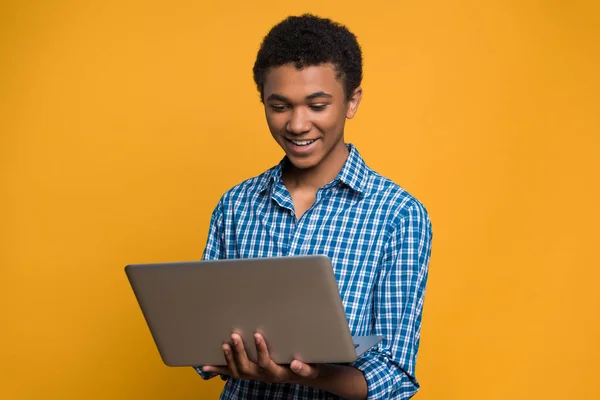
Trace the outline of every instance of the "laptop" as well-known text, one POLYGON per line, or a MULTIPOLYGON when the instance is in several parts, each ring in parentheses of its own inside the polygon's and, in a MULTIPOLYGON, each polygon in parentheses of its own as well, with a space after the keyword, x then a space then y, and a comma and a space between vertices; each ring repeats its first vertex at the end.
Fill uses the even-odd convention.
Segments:
POLYGON ((262 332, 272 360, 279 364, 289 364, 295 359, 308 363, 349 363, 383 339, 383 336, 352 337, 350 331, 330 260, 326 255, 303 256, 128 265, 125 271, 163 362, 169 366, 227 365, 221 347, 234 331, 242 337, 249 359, 256 362, 257 357, 253 336, 254 332, 262 332))

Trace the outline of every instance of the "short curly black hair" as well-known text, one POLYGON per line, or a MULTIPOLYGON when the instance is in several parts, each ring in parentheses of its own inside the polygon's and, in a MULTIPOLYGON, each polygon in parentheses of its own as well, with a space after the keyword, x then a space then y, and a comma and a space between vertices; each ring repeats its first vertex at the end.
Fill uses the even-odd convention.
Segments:
POLYGON ((329 19, 320 17, 310 14, 304 14, 300 16, 290 16, 272 28, 262 41, 253 69, 254 80, 260 93, 261 101, 264 101, 264 83, 266 74, 269 68, 291 63, 295 64, 296 68, 301 69, 305 67, 329 63, 333 64, 337 71, 337 78, 342 80, 347 101, 351 97, 353 92, 360 84, 362 80, 362 53, 355 35, 344 26, 329 19))

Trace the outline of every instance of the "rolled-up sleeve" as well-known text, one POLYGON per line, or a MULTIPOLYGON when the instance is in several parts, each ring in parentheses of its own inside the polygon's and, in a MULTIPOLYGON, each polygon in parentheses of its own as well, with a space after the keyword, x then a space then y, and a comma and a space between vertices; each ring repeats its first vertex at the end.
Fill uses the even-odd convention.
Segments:
POLYGON ((426 282, 431 251, 432 233, 431 224, 427 212, 421 204, 412 204, 400 217, 386 244, 382 263, 374 290, 373 302, 374 318, 374 334, 384 336, 384 340, 358 358, 352 365, 363 372, 368 385, 368 399, 407 399, 413 396, 420 388, 415 376, 415 365, 420 339, 420 331, 426 282))
MULTIPOLYGON (((202 260, 226 259, 223 234, 223 223, 222 200, 221 200, 213 212, 211 218, 207 241, 204 252, 203 253, 202 260)), ((202 366, 195 366, 194 368, 201 377, 206 380, 217 376, 217 374, 204 372, 201 370, 202 366)), ((228 379, 228 376, 220 376, 224 380, 228 379)))

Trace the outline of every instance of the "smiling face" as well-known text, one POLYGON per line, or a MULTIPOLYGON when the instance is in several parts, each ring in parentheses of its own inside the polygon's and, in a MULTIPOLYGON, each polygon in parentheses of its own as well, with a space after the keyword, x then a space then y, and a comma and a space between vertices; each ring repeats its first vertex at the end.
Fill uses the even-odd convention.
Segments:
POLYGON ((305 67, 299 70, 292 63, 272 68, 265 75, 264 92, 264 102, 267 122, 272 135, 282 148, 293 166, 301 170, 313 169, 326 173, 331 171, 338 173, 347 157, 348 152, 344 140, 344 127, 346 118, 352 118, 356 113, 362 94, 361 88, 357 88, 347 101, 342 82, 336 76, 337 72, 331 64, 305 67))

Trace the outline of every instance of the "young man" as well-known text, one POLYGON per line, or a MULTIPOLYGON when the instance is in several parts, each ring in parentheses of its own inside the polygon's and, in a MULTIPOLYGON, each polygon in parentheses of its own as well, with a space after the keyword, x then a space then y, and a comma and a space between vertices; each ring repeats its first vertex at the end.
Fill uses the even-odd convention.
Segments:
POLYGON ((354 146, 344 142, 344 120, 354 118, 361 100, 362 56, 355 36, 344 27, 327 19, 305 15, 288 18, 272 28, 262 43, 254 67, 254 77, 264 105, 267 122, 273 137, 286 153, 279 165, 232 188, 221 199, 213 213, 206 248, 202 259, 243 258, 316 254, 326 255, 331 259, 352 335, 383 335, 385 339, 350 365, 306 365, 295 359, 290 366, 277 365, 271 360, 263 337, 255 333, 255 343, 243 343, 238 335, 232 334, 230 343, 222 345, 228 367, 203 366, 195 368, 206 379, 219 374, 227 381, 221 399, 329 399, 333 398, 362 399, 408 399, 419 389, 415 376, 415 361, 419 344, 422 311, 431 245, 431 225, 426 210, 419 202, 396 184, 376 173, 367 166, 354 146), (259 356, 258 364, 248 361, 244 346, 256 346, 259 356))

